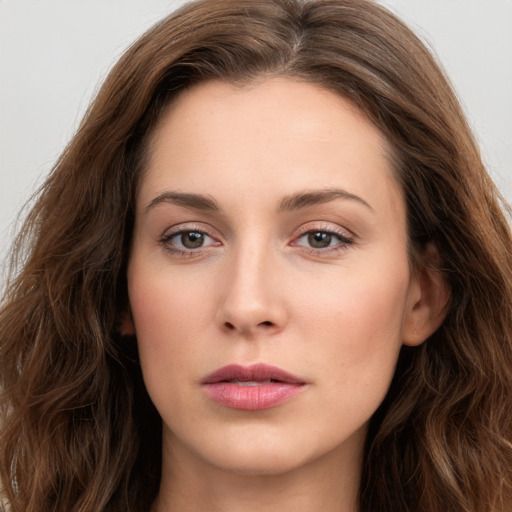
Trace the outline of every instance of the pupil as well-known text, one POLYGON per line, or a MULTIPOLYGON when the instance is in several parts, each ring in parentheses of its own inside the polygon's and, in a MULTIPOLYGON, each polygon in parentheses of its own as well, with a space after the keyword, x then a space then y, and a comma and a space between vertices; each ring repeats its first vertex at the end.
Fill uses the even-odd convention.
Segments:
POLYGON ((316 232, 312 233, 309 233, 308 237, 308 241, 311 247, 318 248, 324 248, 329 246, 331 242, 332 237, 330 234, 322 232, 316 232))
POLYGON ((181 235, 181 241, 184 246, 188 249, 201 247, 204 241, 204 237, 202 233, 196 232, 188 232, 181 235))

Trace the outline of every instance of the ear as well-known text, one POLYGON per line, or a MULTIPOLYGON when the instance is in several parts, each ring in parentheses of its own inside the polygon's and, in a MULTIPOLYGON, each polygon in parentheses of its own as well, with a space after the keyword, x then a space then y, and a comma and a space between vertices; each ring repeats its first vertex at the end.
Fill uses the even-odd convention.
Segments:
POLYGON ((446 317, 448 301, 450 297, 450 290, 444 274, 439 270, 440 260, 439 253, 433 245, 429 245, 424 252, 421 263, 415 271, 410 285, 408 301, 403 327, 403 344, 409 346, 417 346, 421 344, 439 328, 446 317))
POLYGON ((121 323, 119 329, 120 334, 123 336, 134 336, 135 332, 134 326, 130 311, 126 310, 122 315, 121 319, 121 323))

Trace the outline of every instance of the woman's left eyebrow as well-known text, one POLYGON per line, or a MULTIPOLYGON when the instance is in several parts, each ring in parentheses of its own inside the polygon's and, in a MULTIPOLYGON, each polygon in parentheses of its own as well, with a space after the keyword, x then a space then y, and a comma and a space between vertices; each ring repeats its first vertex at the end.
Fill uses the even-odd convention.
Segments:
POLYGON ((304 208, 333 201, 337 199, 351 200, 363 205, 373 212, 375 212, 374 208, 366 201, 362 198, 345 190, 337 188, 327 188, 329 189, 313 190, 308 190, 292 194, 283 198, 279 205, 279 211, 290 211, 304 208))

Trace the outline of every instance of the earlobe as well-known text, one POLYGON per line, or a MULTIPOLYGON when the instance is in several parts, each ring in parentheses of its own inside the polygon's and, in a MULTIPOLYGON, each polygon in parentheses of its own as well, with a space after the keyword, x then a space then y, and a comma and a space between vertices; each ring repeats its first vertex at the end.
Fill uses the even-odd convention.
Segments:
POLYGON ((119 331, 122 336, 132 336, 136 333, 135 332, 134 326, 130 311, 126 310, 122 315, 119 331))
POLYGON ((440 327, 446 316, 448 303, 450 296, 450 290, 444 274, 439 269, 438 263, 440 259, 436 248, 429 246, 425 252, 424 265, 416 270, 412 285, 413 291, 413 298, 408 306, 403 329, 403 345, 417 346, 422 343, 440 327))

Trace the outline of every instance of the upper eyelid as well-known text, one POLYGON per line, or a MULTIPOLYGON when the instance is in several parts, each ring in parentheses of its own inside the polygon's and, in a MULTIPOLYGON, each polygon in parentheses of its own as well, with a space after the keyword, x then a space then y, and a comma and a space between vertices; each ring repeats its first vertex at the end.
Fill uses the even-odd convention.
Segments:
POLYGON ((210 238, 214 243, 220 243, 218 239, 210 234, 210 233, 202 229, 178 229, 178 230, 163 234, 160 238, 160 242, 167 242, 173 239, 178 237, 183 234, 193 232, 200 233, 206 237, 210 238))
MULTIPOLYGON (((310 221, 303 224, 294 231, 291 237, 291 241, 303 236, 308 233, 316 231, 344 237, 353 241, 357 239, 357 235, 351 230, 338 224, 325 221, 310 221)), ((203 233, 213 239, 217 241, 225 240, 223 233, 209 224, 205 224, 198 222, 190 221, 192 222, 182 222, 170 227, 167 227, 159 237, 160 240, 170 238, 184 232, 191 232, 195 231, 203 233)))
POLYGON ((206 227, 199 222, 191 222, 189 223, 180 223, 173 226, 167 227, 162 234, 161 238, 167 237, 171 237, 177 234, 185 232, 192 232, 194 231, 203 233, 213 238, 218 238, 220 234, 219 231, 210 226, 211 227, 206 227), (217 237, 215 234, 215 232, 219 234, 217 237))
POLYGON ((324 222, 318 224, 313 221, 304 224, 299 228, 295 237, 302 236, 305 234, 316 231, 320 232, 324 232, 336 235, 344 236, 346 238, 354 239, 358 237, 353 231, 347 228, 341 226, 337 224, 330 223, 328 224, 324 222))
POLYGON ((166 241, 175 238, 184 233, 193 232, 200 233, 204 235, 213 240, 216 240, 207 232, 202 230, 196 229, 186 229, 182 230, 179 230, 162 235, 161 239, 162 241, 166 241))
POLYGON ((311 233, 325 233, 335 237, 338 237, 347 240, 353 241, 354 236, 347 234, 343 233, 339 231, 328 230, 324 229, 310 229, 305 231, 298 235, 295 239, 301 238, 311 233))

